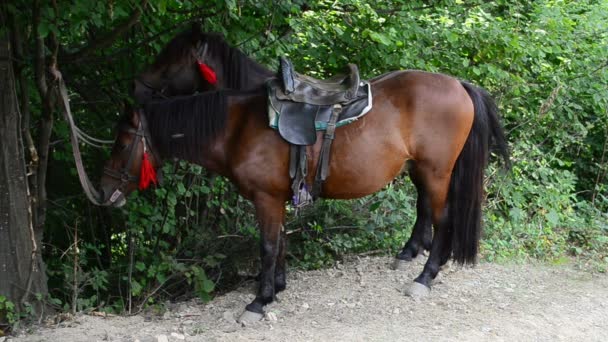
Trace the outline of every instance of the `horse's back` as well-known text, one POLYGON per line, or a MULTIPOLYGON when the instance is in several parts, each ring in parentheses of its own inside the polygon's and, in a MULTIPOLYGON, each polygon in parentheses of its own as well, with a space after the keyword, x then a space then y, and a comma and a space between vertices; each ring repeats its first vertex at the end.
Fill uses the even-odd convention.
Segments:
POLYGON ((444 141, 454 143, 461 146, 464 142, 473 122, 474 112, 473 102, 459 80, 447 75, 416 70, 406 70, 404 71, 396 71, 382 76, 372 83, 375 104, 381 104, 390 103, 401 118, 401 127, 407 137, 408 146, 413 159, 418 159, 429 146, 435 146, 444 141))

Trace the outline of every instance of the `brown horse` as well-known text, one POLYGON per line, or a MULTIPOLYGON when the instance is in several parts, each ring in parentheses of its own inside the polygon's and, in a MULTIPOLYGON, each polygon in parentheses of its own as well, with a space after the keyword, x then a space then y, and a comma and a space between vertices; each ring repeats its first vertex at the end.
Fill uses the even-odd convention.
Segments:
MULTIPOLYGON (((410 287, 409 292, 415 295, 425 294, 442 266, 451 256, 459 263, 475 262, 481 230, 481 212, 484 170, 488 160, 490 147, 493 142, 508 163, 507 146, 494 104, 490 96, 483 90, 445 75, 414 71, 395 71, 371 80, 374 107, 367 115, 349 125, 337 128, 330 164, 330 173, 321 190, 321 197, 345 199, 362 197, 380 190, 407 166, 418 193, 418 215, 412 236, 398 256, 399 261, 411 259, 424 248, 430 249, 430 254, 422 272, 410 287), (431 223, 435 228, 435 234, 431 234, 431 223)), ((238 188, 241 195, 253 202, 261 232, 262 270, 259 289, 255 300, 246 307, 244 319, 259 318, 265 304, 273 301, 275 293, 285 288, 285 237, 284 228, 285 204, 292 196, 288 169, 289 159, 289 145, 275 131, 268 127, 266 92, 262 87, 251 91, 216 91, 195 96, 148 103, 143 111, 133 113, 120 123, 115 146, 101 182, 106 204, 119 205, 124 203, 126 195, 135 189, 145 145, 152 150, 151 163, 157 168, 163 158, 177 157, 197 163, 230 179, 238 188)), ((308 147, 308 170, 315 170, 321 142, 319 138, 318 144, 308 147)), ((313 183, 314 171, 308 173, 308 182, 313 183)), ((146 81, 153 91, 163 90, 146 81)), ((166 80, 173 79, 165 66, 166 80)))

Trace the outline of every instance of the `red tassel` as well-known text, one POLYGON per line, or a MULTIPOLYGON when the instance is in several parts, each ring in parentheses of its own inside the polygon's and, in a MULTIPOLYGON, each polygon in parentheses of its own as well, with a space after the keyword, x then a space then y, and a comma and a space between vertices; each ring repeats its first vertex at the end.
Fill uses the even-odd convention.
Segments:
POLYGON ((157 178, 156 173, 150 162, 148 158, 148 153, 144 151, 143 158, 141 168, 139 186, 139 190, 144 190, 149 187, 150 183, 157 185, 157 178))
POLYGON ((199 70, 201 74, 206 81, 212 85, 215 85, 217 82, 217 77, 215 72, 206 64, 202 62, 198 61, 199 70))

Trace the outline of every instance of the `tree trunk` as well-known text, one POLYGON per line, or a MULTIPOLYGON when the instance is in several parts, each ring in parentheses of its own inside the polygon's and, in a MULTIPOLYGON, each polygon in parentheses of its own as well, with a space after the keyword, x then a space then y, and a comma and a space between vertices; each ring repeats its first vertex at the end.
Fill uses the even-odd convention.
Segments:
MULTIPOLYGON (((36 236, 32 222, 32 215, 29 199, 21 125, 21 118, 19 110, 11 59, 11 48, 6 31, 0 34, 0 294, 15 304, 18 311, 22 311, 26 305, 30 305, 36 314, 43 314, 43 301, 35 299, 46 299, 47 287, 45 269, 41 256, 41 236, 36 236)), ((0 17, 4 27, 5 21, 0 17)))

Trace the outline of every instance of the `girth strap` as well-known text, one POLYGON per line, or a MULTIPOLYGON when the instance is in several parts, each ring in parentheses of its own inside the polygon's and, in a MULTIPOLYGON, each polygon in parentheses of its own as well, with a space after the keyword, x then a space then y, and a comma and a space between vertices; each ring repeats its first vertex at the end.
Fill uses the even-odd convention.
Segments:
POLYGON ((342 105, 336 104, 333 109, 324 137, 318 163, 317 164, 317 171, 315 177, 315 181, 312 194, 314 199, 320 195, 323 182, 324 182, 329 174, 329 165, 331 145, 335 137, 335 131, 337 119, 342 109, 342 105))

